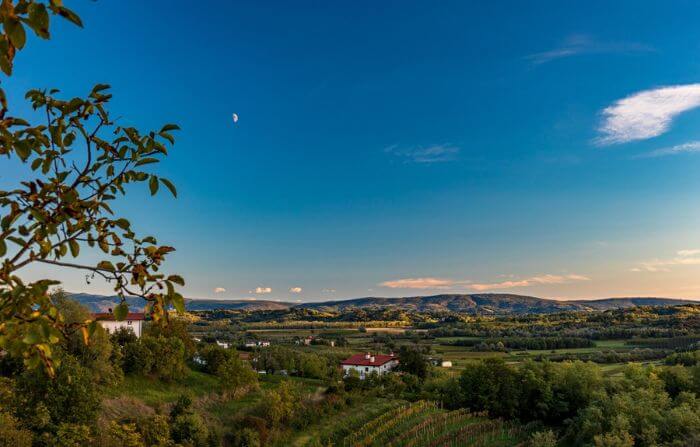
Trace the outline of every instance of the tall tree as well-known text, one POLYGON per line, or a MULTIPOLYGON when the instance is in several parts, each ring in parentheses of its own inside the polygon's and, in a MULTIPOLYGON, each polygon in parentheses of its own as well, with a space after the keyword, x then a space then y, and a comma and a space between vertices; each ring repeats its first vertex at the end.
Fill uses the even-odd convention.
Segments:
MULTIPOLYGON (((157 130, 142 132, 135 128, 118 125, 107 110, 111 96, 108 85, 100 84, 93 87, 85 98, 62 98, 57 90, 30 90, 25 97, 42 118, 37 122, 12 116, 4 92, 0 92, 0 155, 20 160, 31 174, 14 189, 0 191, 0 348, 24 358, 28 367, 36 367, 43 364, 50 375, 54 375, 55 361, 52 355, 52 346, 71 333, 80 330, 86 343, 97 324, 88 320, 68 324, 49 295, 49 288, 60 283, 52 278, 26 283, 21 277, 22 269, 33 264, 43 264, 85 271, 87 281, 97 277, 109 282, 123 300, 114 311, 116 319, 123 319, 129 311, 124 296, 139 296, 147 301, 147 310, 156 321, 167 318, 167 308, 172 305, 179 311, 184 311, 184 299, 174 288, 185 284, 181 276, 160 273, 164 259, 175 248, 158 244, 154 237, 137 235, 128 220, 113 211, 112 204, 127 193, 127 186, 133 183, 146 183, 151 195, 156 195, 161 185, 176 196, 176 189, 170 181, 155 174, 152 167, 168 154, 168 147, 175 143, 172 134, 179 126, 167 124, 157 130), (96 263, 85 261, 85 252, 101 254, 102 260, 96 263)), ((49 19, 51 14, 61 16, 80 26, 81 22, 77 15, 62 5, 62 1, 3 0, 0 4, 0 68, 7 75, 11 74, 14 57, 25 45, 27 28, 43 39, 49 38, 49 19)))

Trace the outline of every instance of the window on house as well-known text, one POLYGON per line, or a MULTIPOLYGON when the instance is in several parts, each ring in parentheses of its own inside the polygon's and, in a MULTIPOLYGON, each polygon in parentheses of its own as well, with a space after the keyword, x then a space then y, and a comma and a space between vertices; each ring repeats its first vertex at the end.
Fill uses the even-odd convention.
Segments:
POLYGON ((132 325, 132 321, 130 320, 128 320, 127 323, 128 325, 132 325))

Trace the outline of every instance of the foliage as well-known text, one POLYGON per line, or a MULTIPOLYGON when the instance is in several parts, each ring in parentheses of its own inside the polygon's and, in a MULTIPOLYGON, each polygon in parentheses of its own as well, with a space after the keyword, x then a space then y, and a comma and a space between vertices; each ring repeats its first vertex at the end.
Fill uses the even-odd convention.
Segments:
POLYGON ((176 404, 171 411, 170 416, 170 426, 171 436, 174 442, 190 445, 194 447, 205 447, 209 434, 208 430, 201 417, 193 411, 191 398, 186 395, 182 395, 178 400, 176 404))
POLYGON ((9 414, 3 411, 0 411, 0 447, 31 447, 33 437, 31 432, 20 427, 16 418, 9 414))
POLYGON ((415 375, 421 378, 425 378, 427 375, 429 366, 426 358, 418 349, 407 346, 401 346, 399 353, 399 357, 400 361, 399 366, 399 370, 415 375))
POLYGON ((67 354, 63 358, 54 378, 48 378, 43 370, 27 370, 17 378, 16 383, 15 406, 16 412, 23 420, 30 421, 36 430, 49 430, 60 424, 72 424, 76 425, 93 423, 100 406, 100 395, 90 370, 80 364, 77 358, 67 354))
POLYGON ((185 350, 183 342, 177 338, 167 338, 160 336, 158 337, 141 337, 141 342, 144 346, 151 354, 153 361, 151 369, 148 373, 163 380, 169 381, 179 379, 184 377, 186 370, 185 359, 184 361, 185 350))
POLYGON ((132 423, 127 423, 121 424, 115 421, 111 421, 109 427, 108 437, 113 446, 128 447, 142 447, 144 444, 141 434, 137 430, 136 425, 132 423))
POLYGON ((289 380, 283 380, 277 388, 277 389, 265 391, 264 396, 257 411, 259 416, 269 421, 270 425, 275 426, 288 423, 292 420, 294 413, 300 402, 300 390, 298 386, 289 380))
POLYGON ((248 363, 241 360, 236 351, 232 350, 233 354, 226 359, 223 363, 218 366, 217 373, 223 388, 235 395, 237 391, 243 388, 257 383, 257 373, 252 369, 248 363))
POLYGON ((163 415, 154 415, 154 416, 139 419, 137 424, 138 430, 141 434, 146 445, 153 447, 166 447, 170 442, 170 428, 167 417, 163 415))
POLYGON ((66 423, 64 422, 59 425, 54 439, 44 436, 45 439, 53 439, 48 443, 53 447, 80 447, 92 444, 93 437, 89 426, 75 423, 66 423))
MULTIPOLYGON (((139 132, 136 128, 117 125, 108 112, 107 106, 111 98, 107 85, 98 84, 83 98, 61 99, 58 90, 30 90, 26 95, 33 109, 42 112, 42 122, 33 124, 24 119, 9 116, 4 93, 0 89, 0 155, 16 159, 35 172, 14 189, 0 190, 0 259, 0 348, 25 361, 30 369, 43 364, 49 375, 53 375, 57 366, 52 349, 62 338, 80 330, 86 342, 98 326, 89 320, 67 323, 48 293, 49 288, 59 282, 47 279, 26 283, 18 275, 23 268, 36 263, 83 270, 110 282, 117 294, 139 296, 147 301, 148 310, 156 321, 167 317, 166 308, 171 305, 184 312, 184 298, 175 291, 175 285, 184 285, 184 280, 178 275, 165 276, 160 270, 166 255, 175 249, 168 246, 159 246, 155 238, 137 236, 128 220, 115 214, 112 205, 118 196, 125 196, 127 185, 146 181, 152 195, 156 194, 161 184, 176 194, 173 183, 152 173, 148 166, 159 162, 174 142, 171 132, 179 128, 169 123, 157 131, 139 132), (100 250, 105 258, 96 263, 80 260, 81 252, 95 254, 100 250)), ((10 75, 16 52, 24 47, 26 40, 25 25, 41 38, 49 38, 49 14, 57 14, 81 26, 80 18, 58 1, 4 0, 0 6, 0 69, 10 75)), ((129 311, 125 301, 115 309, 115 317, 122 320, 129 311)))

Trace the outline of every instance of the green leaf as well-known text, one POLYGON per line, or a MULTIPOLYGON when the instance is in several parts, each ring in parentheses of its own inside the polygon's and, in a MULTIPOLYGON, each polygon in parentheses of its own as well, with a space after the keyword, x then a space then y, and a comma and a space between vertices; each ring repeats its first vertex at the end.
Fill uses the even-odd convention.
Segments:
POLYGON ((175 197, 177 197, 177 192, 176 188, 173 183, 169 180, 165 178, 160 178, 160 180, 168 189, 172 194, 175 197))
POLYGON ((28 8, 28 14, 29 24, 38 36, 45 39, 49 38, 49 17, 45 5, 40 3, 31 3, 28 8))
POLYGON ((150 157, 148 158, 144 158, 138 161, 135 165, 136 166, 140 166, 159 162, 160 161, 156 158, 150 157))
POLYGON ((174 124, 165 124, 160 131, 161 132, 166 132, 174 130, 180 130, 180 128, 178 125, 174 124))
POLYGON ((149 181, 149 185, 150 191, 152 196, 156 194, 158 192, 159 186, 158 178, 155 176, 151 176, 149 181))
POLYGON ((113 312, 114 316, 116 320, 121 321, 125 319, 127 317, 129 308, 128 309, 128 304, 125 302, 123 302, 118 305, 115 308, 113 312))
POLYGON ((184 280, 181 276, 177 275, 171 275, 169 276, 168 276, 167 280, 177 284, 181 286, 183 286, 185 285, 185 281, 184 280))
POLYGON ((114 222, 115 224, 116 225, 123 230, 128 230, 130 226, 130 222, 127 219, 121 218, 119 219, 118 219, 114 222))
POLYGON ((98 263, 97 268, 100 269, 110 271, 115 271, 115 269, 112 263, 108 261, 102 261, 98 263))
POLYGON ((18 49, 22 49, 26 42, 26 35, 23 24, 18 20, 10 20, 5 23, 5 30, 8 35, 13 46, 18 49))
POLYGON ((80 250, 80 246, 78 242, 74 239, 69 240, 69 245, 71 253, 71 254, 74 258, 78 257, 80 250))
POLYGON ((59 10, 59 15, 60 15, 75 24, 80 27, 84 27, 83 26, 82 22, 79 16, 72 11, 65 7, 61 6, 60 6, 58 12, 59 10))
POLYGON ((177 293, 174 293, 172 299, 172 303, 178 313, 184 313, 185 311, 185 307, 184 298, 181 294, 177 293))
POLYGON ((40 328, 35 325, 33 325, 29 330, 26 335, 22 340, 24 344, 33 345, 39 343, 42 339, 42 334, 41 336, 40 328))
POLYGON ((100 92, 102 91, 110 88, 110 85, 108 84, 96 84, 93 88, 92 92, 95 93, 100 92))

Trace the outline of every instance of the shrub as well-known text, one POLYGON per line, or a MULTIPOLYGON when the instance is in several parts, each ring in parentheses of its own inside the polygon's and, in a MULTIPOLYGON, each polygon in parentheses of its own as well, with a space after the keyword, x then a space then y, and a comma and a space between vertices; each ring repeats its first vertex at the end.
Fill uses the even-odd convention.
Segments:
POLYGON ((32 447, 32 434, 30 431, 20 428, 16 419, 9 414, 0 411, 0 447, 32 447))
POLYGON ((144 443, 150 447, 166 447, 170 442, 170 428, 167 417, 163 415, 154 415, 150 417, 141 419, 137 423, 137 427, 143 438, 144 443))
POLYGON ((55 436, 49 444, 53 447, 82 447, 86 445, 92 445, 93 441, 90 428, 89 426, 80 424, 62 423, 59 426, 55 436))

